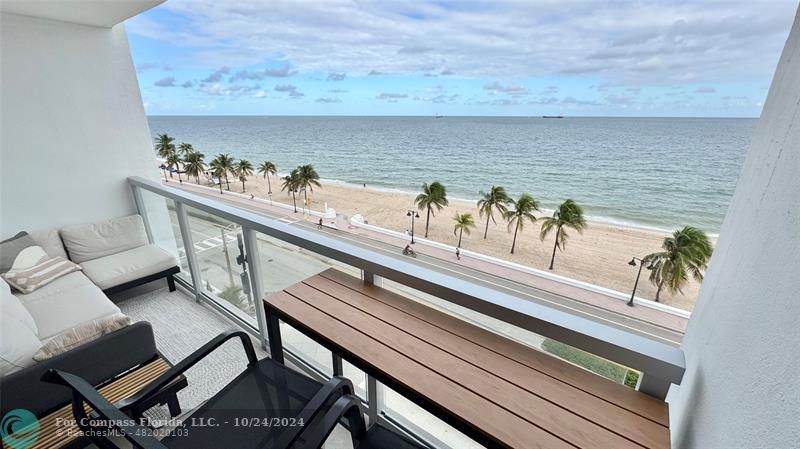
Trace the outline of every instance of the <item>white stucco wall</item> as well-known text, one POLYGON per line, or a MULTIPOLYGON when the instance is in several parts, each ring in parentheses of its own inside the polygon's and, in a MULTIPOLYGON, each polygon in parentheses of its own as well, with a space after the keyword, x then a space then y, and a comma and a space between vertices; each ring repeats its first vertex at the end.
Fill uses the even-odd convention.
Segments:
POLYGON ((681 449, 781 449, 800 448, 800 281, 800 22, 797 16, 777 69, 714 254, 686 333, 683 346, 687 357, 687 372, 681 386, 670 393, 670 410, 673 447, 681 449))
POLYGON ((2 104, 0 138, 0 236, 5 237, 23 229, 36 229, 98 220, 132 213, 136 210, 124 178, 132 174, 157 179, 156 161, 124 27, 100 28, 2 13, 0 17, 0 100, 2 104))

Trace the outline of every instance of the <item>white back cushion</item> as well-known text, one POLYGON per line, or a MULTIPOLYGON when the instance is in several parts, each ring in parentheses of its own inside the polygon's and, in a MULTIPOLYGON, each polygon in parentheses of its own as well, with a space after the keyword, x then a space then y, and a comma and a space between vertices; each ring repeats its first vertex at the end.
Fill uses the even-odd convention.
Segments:
POLYGON ((34 335, 38 335, 38 329, 33 317, 20 300, 20 299, 11 293, 10 287, 4 280, 0 279, 0 314, 4 316, 9 316, 17 320, 26 326, 34 335))
POLYGON ((43 341, 83 322, 119 313, 120 309, 104 295, 102 291, 81 272, 72 272, 26 295, 19 295, 19 299, 35 320, 38 331, 38 337, 43 341))
POLYGON ((117 253, 148 244, 147 236, 142 218, 138 214, 125 217, 117 218, 96 223, 66 226, 60 229, 60 234, 71 260, 78 263, 117 253))
POLYGON ((28 231, 29 234, 38 245, 42 247, 47 254, 51 257, 61 257, 68 258, 67 254, 65 250, 57 229, 54 228, 36 231, 28 231))
POLYGON ((34 333, 19 320, 8 314, 0 314, 0 374, 2 376, 34 364, 33 356, 42 346, 41 342, 34 333))

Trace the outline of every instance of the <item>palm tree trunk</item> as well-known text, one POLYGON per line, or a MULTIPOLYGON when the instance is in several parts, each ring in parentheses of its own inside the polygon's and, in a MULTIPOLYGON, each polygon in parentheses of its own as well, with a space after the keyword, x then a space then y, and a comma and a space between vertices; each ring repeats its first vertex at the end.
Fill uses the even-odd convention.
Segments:
POLYGON ((271 195, 272 193, 271 189, 271 185, 268 173, 267 175, 268 187, 268 194, 271 195))
POLYGON ((226 173, 225 175, 226 189, 229 190, 230 190, 230 186, 228 176, 226 173))
POLYGON ((245 193, 245 181, 244 179, 240 182, 242 182, 242 193, 245 193))
POLYGON ((297 213, 296 200, 296 196, 294 191, 292 191, 293 204, 294 208, 294 213, 297 213))
POLYGON ((458 248, 460 248, 462 242, 463 230, 463 229, 464 228, 460 229, 458 242, 457 247, 458 248))
POLYGON ((657 302, 659 302, 660 293, 663 287, 663 283, 659 283, 658 286, 655 298, 656 303, 657 302))
POLYGON ((304 190, 304 202, 305 208, 309 210, 310 212, 310 207, 308 201, 308 191, 306 190, 304 190))
POLYGON ((182 181, 180 171, 176 172, 178 173, 178 178, 180 183, 182 183, 182 181))
POLYGON ((557 228, 553 250, 549 267, 550 270, 552 270, 554 265, 554 257, 555 259, 556 250, 558 246, 558 240, 560 232, 560 227, 557 228))
POLYGON ((426 224, 425 228, 425 232, 424 237, 427 238, 428 236, 429 223, 431 211, 431 209, 430 205, 428 205, 427 210, 426 224))
POLYGON ((485 228, 484 237, 482 238, 486 239, 488 234, 488 229, 489 223, 491 216, 487 216, 487 218, 485 228))
POLYGON ((513 254, 514 254, 515 244, 519 227, 519 222, 518 220, 516 227, 515 225, 515 230, 512 242, 512 245, 510 253, 513 254))
POLYGON ((199 175, 200 174, 196 175, 196 182, 199 186, 200 182, 199 179, 199 175))

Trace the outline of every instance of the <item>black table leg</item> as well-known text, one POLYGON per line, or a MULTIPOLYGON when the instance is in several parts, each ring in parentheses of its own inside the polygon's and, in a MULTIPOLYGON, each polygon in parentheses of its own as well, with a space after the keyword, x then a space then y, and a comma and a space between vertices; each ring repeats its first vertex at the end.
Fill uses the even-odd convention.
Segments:
POLYGON ((271 312, 268 306, 265 309, 265 315, 271 358, 277 362, 283 364, 284 362, 284 358, 279 320, 277 316, 271 312))

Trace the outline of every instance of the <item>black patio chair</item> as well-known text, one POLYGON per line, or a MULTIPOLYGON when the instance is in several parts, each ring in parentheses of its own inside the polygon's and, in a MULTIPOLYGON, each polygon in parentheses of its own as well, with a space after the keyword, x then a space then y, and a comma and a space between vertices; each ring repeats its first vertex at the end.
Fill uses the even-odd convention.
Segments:
POLYGON ((345 420, 350 431, 354 449, 428 449, 428 447, 420 444, 400 434, 378 422, 373 424, 367 429, 364 419, 361 400, 353 395, 343 395, 325 413, 318 418, 319 423, 312 431, 308 431, 304 442, 308 448, 320 448, 327 439, 336 426, 345 420))
POLYGON ((72 411, 79 427, 99 449, 118 449, 108 435, 124 437, 135 448, 143 449, 212 448, 248 449, 287 449, 291 447, 311 447, 303 443, 308 436, 316 437, 315 425, 321 421, 315 418, 333 405, 339 397, 354 394, 353 384, 346 378, 336 377, 323 384, 270 359, 257 360, 252 342, 246 333, 239 331, 229 331, 218 336, 153 381, 129 399, 112 405, 88 383, 78 376, 58 370, 49 370, 41 380, 70 387, 73 394, 72 411), (170 431, 160 441, 153 436, 153 431, 130 418, 138 415, 139 408, 146 400, 228 340, 238 337, 241 341, 249 363, 242 373, 192 413, 188 419, 170 431), (87 413, 85 405, 89 406, 91 417, 87 413))

